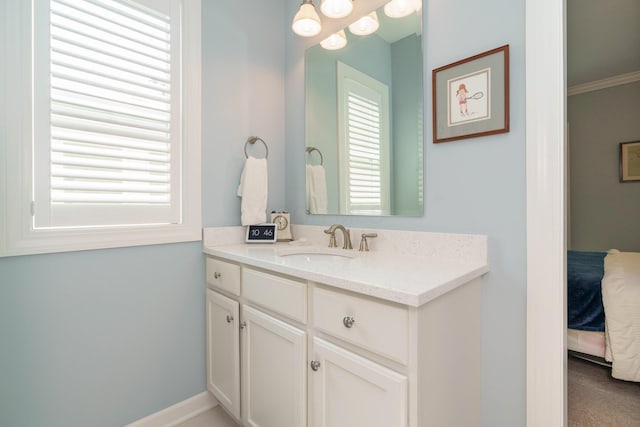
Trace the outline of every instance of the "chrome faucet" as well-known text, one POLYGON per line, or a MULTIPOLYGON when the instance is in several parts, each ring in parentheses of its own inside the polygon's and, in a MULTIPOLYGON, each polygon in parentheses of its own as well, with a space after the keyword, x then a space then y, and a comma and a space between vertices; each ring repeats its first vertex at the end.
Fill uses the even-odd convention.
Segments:
POLYGON ((328 229, 324 230, 324 234, 325 233, 330 235, 329 247, 333 248, 337 247, 336 238, 335 234, 336 230, 341 230, 343 234, 343 241, 344 239, 343 249, 353 249, 350 237, 350 233, 348 229, 346 229, 343 225, 339 224, 332 224, 328 229))

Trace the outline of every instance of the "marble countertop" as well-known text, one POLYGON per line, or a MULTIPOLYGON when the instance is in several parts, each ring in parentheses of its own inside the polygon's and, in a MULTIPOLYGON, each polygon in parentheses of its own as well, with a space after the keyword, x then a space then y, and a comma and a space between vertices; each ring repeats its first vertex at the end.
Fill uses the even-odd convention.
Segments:
POLYGON ((286 243, 266 244, 243 244, 204 245, 205 254, 295 277, 316 282, 410 306, 418 307, 488 272, 488 266, 485 260, 474 258, 446 259, 385 252, 359 252, 355 250, 330 249, 320 245, 293 247, 286 243), (326 253, 330 251, 351 257, 332 257, 311 261, 302 256, 280 256, 293 251, 326 253))

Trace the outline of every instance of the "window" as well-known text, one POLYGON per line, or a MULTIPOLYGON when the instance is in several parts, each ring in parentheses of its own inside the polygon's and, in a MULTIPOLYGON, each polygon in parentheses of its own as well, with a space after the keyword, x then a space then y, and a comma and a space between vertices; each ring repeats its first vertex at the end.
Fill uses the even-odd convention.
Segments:
POLYGON ((388 86, 353 68, 338 61, 339 158, 340 214, 388 215, 390 211, 390 164, 389 93, 388 86))
MULTIPOLYGON (((199 2, 180 0, 34 0, 33 9, 19 0, 12 0, 5 7, 6 32, 20 40, 20 26, 9 23, 16 18, 33 30, 22 47, 31 53, 30 57, 6 45, 1 47, 5 56, 14 57, 16 65, 3 68, 2 83, 6 91, 24 99, 18 112, 14 113, 16 124, 8 119, 7 148, 2 154, 10 165, 13 159, 20 160, 14 167, 8 167, 0 184, 7 190, 3 205, 4 244, 0 243, 0 253, 8 255, 196 240, 200 240, 200 69, 200 23, 199 2), (16 176, 21 185, 11 189, 8 185, 16 176), (12 78, 19 81, 14 89, 8 83, 12 78)), ((2 110, 10 113, 10 106, 4 104, 2 110)))

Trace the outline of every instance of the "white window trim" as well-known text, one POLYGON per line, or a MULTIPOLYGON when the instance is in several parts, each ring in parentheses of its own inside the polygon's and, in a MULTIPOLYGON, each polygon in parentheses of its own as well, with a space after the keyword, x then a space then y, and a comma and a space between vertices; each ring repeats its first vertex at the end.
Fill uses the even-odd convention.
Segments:
POLYGON ((201 145, 201 5, 199 0, 183 0, 182 8, 183 30, 183 143, 182 152, 183 172, 182 223, 169 225, 127 226, 103 228, 91 227, 72 229, 33 229, 31 212, 32 182, 31 76, 32 46, 31 21, 31 3, 23 0, 8 0, 0 5, 0 25, 3 59, 0 69, 0 165, 0 256, 10 256, 169 243, 201 240, 201 165, 200 161, 201 145))
MULTIPOLYGON (((380 147, 381 153, 381 166, 381 215, 389 215, 391 210, 390 193, 391 180, 390 175, 390 134, 389 87, 356 69, 338 61, 337 66, 338 136, 340 207, 340 214, 352 214, 349 188, 348 141, 347 110, 345 100, 345 78, 357 82, 381 95, 381 143, 380 147)), ((368 215, 360 212, 355 214, 368 215)))

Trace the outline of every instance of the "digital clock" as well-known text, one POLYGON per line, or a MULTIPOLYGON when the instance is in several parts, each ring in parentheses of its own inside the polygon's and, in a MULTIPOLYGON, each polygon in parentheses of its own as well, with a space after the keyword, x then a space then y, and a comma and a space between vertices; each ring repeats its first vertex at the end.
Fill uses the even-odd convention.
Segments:
POLYGON ((249 225, 247 229, 245 241, 247 243, 275 243, 277 239, 277 224, 258 224, 256 225, 249 225))

